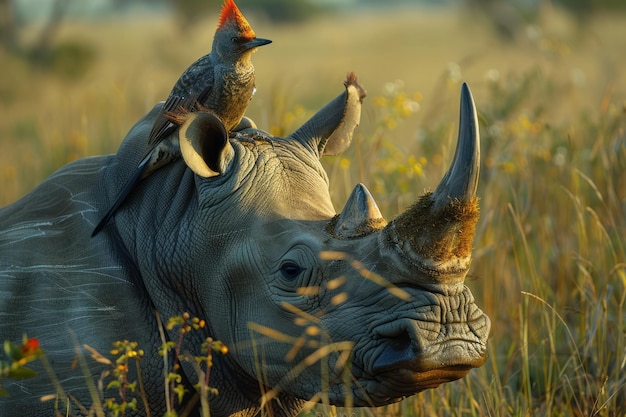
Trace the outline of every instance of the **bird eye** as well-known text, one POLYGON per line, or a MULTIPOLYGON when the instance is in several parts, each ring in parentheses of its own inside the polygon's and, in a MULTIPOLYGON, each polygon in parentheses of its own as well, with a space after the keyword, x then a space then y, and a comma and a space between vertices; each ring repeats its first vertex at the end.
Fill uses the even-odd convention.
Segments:
POLYGON ((231 37, 231 42, 234 43, 238 43, 240 42, 240 38, 238 37, 231 37))
POLYGON ((291 281, 295 280, 305 269, 300 266, 294 262, 290 261, 286 261, 280 266, 280 271, 282 275, 286 280, 291 281))

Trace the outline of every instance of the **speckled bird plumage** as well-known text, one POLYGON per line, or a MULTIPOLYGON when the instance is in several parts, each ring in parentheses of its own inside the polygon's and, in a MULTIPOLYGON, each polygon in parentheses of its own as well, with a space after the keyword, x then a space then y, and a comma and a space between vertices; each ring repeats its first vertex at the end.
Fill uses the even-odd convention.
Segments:
POLYGON ((155 123, 148 141, 150 145, 156 145, 176 128, 166 116, 166 113, 182 109, 188 111, 193 110, 197 102, 213 112, 221 119, 228 131, 233 130, 242 118, 255 89, 255 70, 251 61, 251 55, 258 47, 268 44, 269 40, 257 38, 255 33, 232 0, 226 0, 224 4, 210 53, 200 58, 185 70, 172 89, 165 103, 162 114, 155 123))

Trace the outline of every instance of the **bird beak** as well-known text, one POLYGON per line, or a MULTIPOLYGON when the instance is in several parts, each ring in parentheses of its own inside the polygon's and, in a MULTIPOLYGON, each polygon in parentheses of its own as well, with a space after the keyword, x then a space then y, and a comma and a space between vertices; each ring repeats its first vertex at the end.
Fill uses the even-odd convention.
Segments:
POLYGON ((248 50, 262 46, 272 43, 272 41, 268 39, 259 38, 255 38, 245 43, 244 46, 245 50, 248 50))

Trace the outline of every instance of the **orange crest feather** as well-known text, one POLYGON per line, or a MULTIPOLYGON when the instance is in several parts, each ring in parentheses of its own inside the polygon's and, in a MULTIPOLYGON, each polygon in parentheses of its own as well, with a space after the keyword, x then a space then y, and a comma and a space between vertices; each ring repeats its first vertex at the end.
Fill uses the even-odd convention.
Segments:
POLYGON ((246 19, 240 11, 234 1, 235 0, 225 0, 222 9, 218 25, 218 30, 227 23, 234 23, 238 29, 242 38, 254 39, 256 35, 246 19))

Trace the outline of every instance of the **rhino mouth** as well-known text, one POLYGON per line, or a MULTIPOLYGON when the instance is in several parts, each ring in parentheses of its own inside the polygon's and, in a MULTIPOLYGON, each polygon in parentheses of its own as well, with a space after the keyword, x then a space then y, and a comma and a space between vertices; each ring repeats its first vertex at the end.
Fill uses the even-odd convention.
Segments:
POLYGON ((414 395, 425 390, 436 388, 442 384, 454 381, 466 376, 474 366, 461 364, 440 367, 436 369, 418 371, 402 366, 388 369, 375 375, 363 375, 357 378, 357 382, 353 387, 353 404, 358 407, 377 407, 393 403, 414 395))
POLYGON ((415 346, 408 335, 402 335, 388 342, 370 369, 357 371, 353 370, 359 386, 354 390, 354 406, 379 406, 392 403, 426 390, 435 388, 442 384, 454 381, 465 377, 471 369, 483 365, 487 357, 486 350, 472 342, 460 339, 443 343, 440 347, 440 354, 416 355, 415 346), (453 361, 446 358, 452 356, 458 357, 453 361), (475 352, 467 355, 468 351, 475 352))
MULTIPOLYGON (((440 385, 449 382, 457 380, 465 376, 472 368, 472 366, 462 365, 455 365, 427 371, 419 372, 401 368, 387 371, 378 375, 376 379, 363 384, 366 391, 361 399, 369 404, 380 405, 388 404, 416 394, 424 390, 436 388, 440 385)), ((362 395, 356 394, 358 399, 362 395)))
POLYGON ((471 294, 466 290, 460 296, 465 298, 468 303, 457 304, 451 300, 458 297, 433 296, 430 306, 415 307, 403 313, 404 317, 378 324, 372 331, 372 339, 355 351, 355 361, 353 367, 353 374, 359 385, 354 391, 355 405, 368 406, 378 406, 391 403, 425 390, 437 387, 442 384, 463 378, 471 369, 482 366, 487 358, 487 336, 490 325, 489 319, 472 301, 471 294))
POLYGON ((375 360, 371 369, 374 376, 397 370, 407 370, 419 373, 425 373, 440 369, 451 369, 474 368, 482 366, 487 359, 486 345, 480 340, 465 338, 449 339, 444 342, 425 348, 418 345, 408 332, 403 332, 390 337, 385 337, 383 341, 384 345, 381 352, 375 360))

